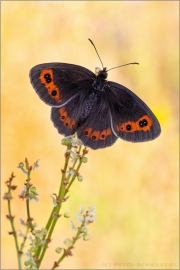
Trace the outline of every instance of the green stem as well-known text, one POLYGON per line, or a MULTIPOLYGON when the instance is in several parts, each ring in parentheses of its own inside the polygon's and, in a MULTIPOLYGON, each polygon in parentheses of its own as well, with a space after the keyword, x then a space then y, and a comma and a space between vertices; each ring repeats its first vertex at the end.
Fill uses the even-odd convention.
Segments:
MULTIPOLYGON (((70 157, 70 151, 72 147, 73 146, 68 146, 67 149, 65 156, 65 161, 64 168, 62 171, 61 183, 60 185, 58 199, 59 197, 59 204, 55 207, 53 209, 51 213, 50 217, 46 226, 46 229, 49 230, 47 237, 45 235, 44 239, 49 239, 51 238, 55 225, 58 219, 58 217, 61 207, 64 198, 66 186, 64 185, 65 175, 68 165, 70 157), (56 213, 56 215, 53 214, 56 213)), ((38 268, 40 267, 41 263, 47 249, 48 245, 48 243, 46 243, 43 248, 39 247, 37 251, 36 256, 38 258, 41 252, 41 254, 41 255, 39 259, 38 268), (41 249, 42 250, 42 254, 41 251, 41 249)))
POLYGON ((16 249, 18 261, 18 269, 22 269, 21 260, 21 252, 20 252, 18 243, 17 236, 15 229, 14 223, 14 219, 12 215, 11 210, 10 200, 8 200, 8 209, 9 217, 11 225, 14 238, 15 242, 16 249))
MULTIPOLYGON (((79 156, 75 159, 72 168, 76 172, 73 176, 69 173, 67 177, 66 178, 66 173, 71 155, 70 152, 72 146, 68 146, 67 149, 65 156, 65 161, 64 168, 62 171, 61 183, 60 185, 58 197, 58 206, 54 207, 52 211, 49 219, 47 223, 46 228, 48 232, 48 235, 43 238, 49 241, 42 247, 39 247, 36 253, 36 258, 37 258, 39 262, 37 267, 39 268, 40 266, 48 246, 48 242, 50 241, 52 235, 57 221, 59 217, 59 213, 61 209, 62 203, 64 199, 67 192, 77 176, 83 161, 82 157, 87 153, 85 148, 83 152, 82 156, 80 159, 79 156), (66 183, 65 185, 65 179, 68 183, 69 181, 71 177, 73 177, 67 187, 66 183), (79 159, 80 161, 76 170, 75 169, 74 169, 79 159)), ((80 154, 81 149, 80 145, 78 153, 80 154)))
MULTIPOLYGON (((84 152, 81 158, 78 166, 76 172, 78 173, 83 161, 83 158, 86 154, 86 146, 84 149, 84 152)), ((67 187, 67 190, 69 190, 77 175, 74 175, 71 180, 67 187)))
MULTIPOLYGON (((53 218, 53 213, 55 212, 56 208, 57 207, 54 207, 51 213, 48 221, 46 227, 45 227, 47 231, 48 231, 51 225, 53 218)), ((36 258, 38 258, 40 254, 42 247, 39 247, 36 253, 36 258)), ((43 238, 43 241, 46 237, 46 234, 43 238)))
POLYGON ((26 239, 27 241, 27 236, 29 231, 29 227, 27 225, 25 234, 23 240, 23 242, 21 244, 20 252, 22 252, 25 245, 26 239))
POLYGON ((30 175, 31 171, 29 169, 28 173, 27 184, 26 188, 27 186, 27 195, 26 202, 27 216, 28 227, 30 227, 32 231, 34 228, 33 224, 32 226, 32 221, 30 215, 30 211, 29 196, 29 191, 30 185, 29 185, 31 178, 30 180, 30 175))
POLYGON ((54 265, 51 269, 55 269, 63 260, 71 250, 76 242, 79 238, 80 233, 81 235, 81 230, 84 225, 85 221, 85 219, 84 219, 81 225, 78 229, 77 233, 76 234, 74 238, 73 236, 72 245, 65 250, 64 251, 63 255, 59 258, 59 259, 54 265))

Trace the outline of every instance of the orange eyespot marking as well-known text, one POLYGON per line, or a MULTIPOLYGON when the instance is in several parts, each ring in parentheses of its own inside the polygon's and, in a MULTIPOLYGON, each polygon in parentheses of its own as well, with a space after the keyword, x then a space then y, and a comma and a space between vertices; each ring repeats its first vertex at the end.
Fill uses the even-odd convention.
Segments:
POLYGON ((100 133, 99 138, 101 140, 105 140, 107 136, 111 134, 111 129, 109 128, 106 130, 104 130, 100 133))
POLYGON ((45 86, 48 91, 49 95, 57 102, 61 102, 60 91, 56 84, 54 82, 54 78, 53 74, 52 69, 45 69, 47 70, 42 70, 39 77, 40 80, 45 86))
POLYGON ((96 130, 92 132, 92 128, 86 128, 84 131, 84 135, 88 137, 90 136, 91 139, 95 141, 99 140, 99 139, 101 140, 105 140, 107 136, 111 134, 112 133, 110 128, 107 129, 102 131, 98 131, 96 130))
POLYGON ((107 131, 107 135, 110 135, 112 132, 110 128, 108 128, 107 131))
POLYGON ((66 127, 70 127, 71 120, 68 116, 65 120, 64 125, 66 127))
POLYGON ((92 128, 86 128, 84 131, 84 135, 88 137, 89 137, 92 131, 92 128))
POLYGON ((59 109, 60 114, 61 114, 65 111, 65 107, 63 107, 59 109))
POLYGON ((101 140, 105 140, 107 136, 107 130, 105 130, 101 132, 99 138, 101 140))
POLYGON ((97 141, 99 139, 100 131, 95 131, 90 135, 92 136, 90 136, 92 140, 97 141))
POLYGON ((72 120, 69 127, 72 129, 76 126, 76 122, 73 120, 72 120))
POLYGON ((67 114, 65 107, 63 107, 59 109, 60 118, 59 118, 63 123, 64 121, 64 126, 67 127, 71 128, 72 129, 76 126, 76 122, 75 121, 70 119, 67 114))
POLYGON ((63 122, 65 122, 65 121, 67 117, 67 113, 65 109, 65 107, 63 107, 59 109, 60 116, 60 120, 63 122))
POLYGON ((151 119, 150 120, 149 116, 146 115, 142 117, 135 122, 134 122, 129 121, 118 126, 116 126, 117 130, 120 132, 129 132, 142 131, 146 131, 150 130, 151 127, 153 123, 151 119))

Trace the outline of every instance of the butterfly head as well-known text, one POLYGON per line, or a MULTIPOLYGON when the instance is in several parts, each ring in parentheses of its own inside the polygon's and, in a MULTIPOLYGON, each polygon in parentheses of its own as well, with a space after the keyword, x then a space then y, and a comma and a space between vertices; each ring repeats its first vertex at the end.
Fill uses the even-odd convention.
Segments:
POLYGON ((107 70, 107 68, 103 68, 103 70, 102 70, 98 67, 96 67, 95 70, 95 74, 99 77, 104 80, 106 79, 108 75, 107 70))

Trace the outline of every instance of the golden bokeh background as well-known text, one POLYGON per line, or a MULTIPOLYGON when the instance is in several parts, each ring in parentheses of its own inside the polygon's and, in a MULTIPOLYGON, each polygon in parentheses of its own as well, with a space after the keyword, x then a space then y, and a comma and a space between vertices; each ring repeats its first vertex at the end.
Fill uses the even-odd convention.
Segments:
MULTIPOLYGON (((108 79, 123 84, 134 92, 148 104, 161 123, 162 133, 159 138, 151 142, 135 144, 123 141, 119 139, 112 147, 96 151, 90 150, 88 156, 89 162, 83 165, 81 172, 85 180, 81 183, 76 181, 72 187, 69 200, 63 205, 62 211, 70 211, 72 220, 76 220, 75 214, 81 205, 88 206, 95 205, 97 210, 96 221, 89 227, 90 241, 79 241, 73 251, 73 256, 65 259, 61 264, 62 269, 178 269, 178 148, 179 144, 178 135, 179 126, 178 99, 179 52, 178 1, 2 1, 2 151, 2 196, 6 189, 4 184, 13 170, 16 176, 14 183, 19 186, 14 192, 12 210, 15 217, 16 228, 24 229, 19 223, 19 217, 25 218, 25 202, 17 199, 26 178, 16 166, 27 157, 31 163, 40 159, 40 169, 33 172, 32 181, 37 187, 40 203, 32 202, 32 215, 40 228, 44 226, 52 208, 51 193, 57 193, 60 179, 60 170, 63 166, 65 147, 61 145, 62 135, 58 134, 50 119, 50 108, 39 99, 29 82, 29 71, 34 65, 47 62, 65 62, 81 65, 93 71, 101 64, 88 38, 93 40, 105 66, 109 68, 137 60, 141 65, 124 67, 110 71, 108 79)), ((1 269, 17 269, 17 261, 13 237, 7 234, 11 229, 9 222, 5 217, 7 213, 7 201, 2 202, 2 240, 1 269)), ((42 266, 43 269, 50 269, 58 257, 53 250, 58 246, 62 246, 63 239, 72 235, 68 219, 61 218, 53 235, 51 243, 42 266)))

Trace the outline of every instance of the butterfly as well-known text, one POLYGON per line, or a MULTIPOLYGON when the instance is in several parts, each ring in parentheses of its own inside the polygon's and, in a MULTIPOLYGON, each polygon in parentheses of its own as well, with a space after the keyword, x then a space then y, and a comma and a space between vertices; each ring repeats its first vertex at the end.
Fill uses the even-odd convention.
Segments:
MULTIPOLYGON (((93 149, 103 148, 111 146, 119 138, 132 142, 142 142, 152 140, 159 136, 161 129, 158 120, 150 109, 140 98, 127 88, 115 82, 106 80, 108 75, 108 71, 103 65, 93 41, 89 39, 94 47, 103 67, 102 70, 96 67, 96 74, 84 67, 78 65, 63 63, 45 63, 34 66, 30 71, 30 79, 31 83, 39 97, 47 104, 51 106, 51 119, 54 125, 57 129, 59 133, 68 136, 76 133, 79 139, 87 146, 93 149)), ((126 65, 139 63, 133 62, 126 65)))

